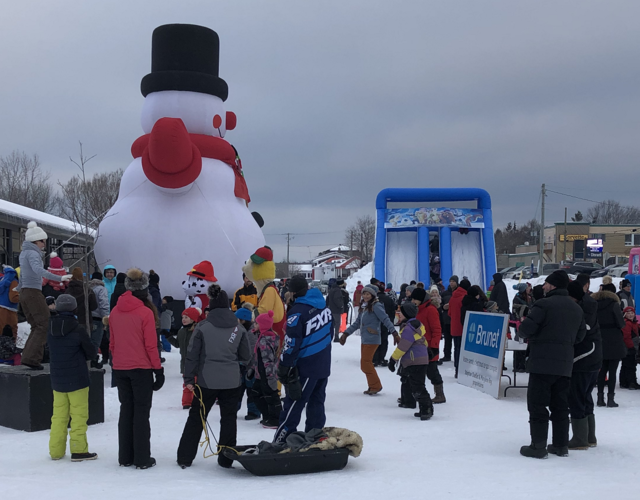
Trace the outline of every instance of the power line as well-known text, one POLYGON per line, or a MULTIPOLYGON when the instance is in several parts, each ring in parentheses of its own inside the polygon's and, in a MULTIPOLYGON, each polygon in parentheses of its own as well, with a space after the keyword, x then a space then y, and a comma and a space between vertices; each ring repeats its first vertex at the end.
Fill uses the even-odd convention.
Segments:
POLYGON ((297 235, 315 235, 336 234, 345 232, 343 231, 334 231, 332 232, 320 232, 298 233, 264 233, 265 236, 278 236, 297 235))
POLYGON ((548 189, 547 188, 547 192, 549 192, 557 194, 564 196, 573 198, 598 204, 609 204, 614 203, 616 202, 606 201, 598 201, 572 195, 555 191, 548 189))

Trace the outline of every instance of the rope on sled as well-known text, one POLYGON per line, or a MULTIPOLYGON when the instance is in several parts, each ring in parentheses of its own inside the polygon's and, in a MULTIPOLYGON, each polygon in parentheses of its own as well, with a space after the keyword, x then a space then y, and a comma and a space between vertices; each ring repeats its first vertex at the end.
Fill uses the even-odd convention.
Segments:
POLYGON ((226 448, 233 451, 238 455, 242 454, 232 447, 221 445, 218 442, 207 420, 205 412, 205 407, 200 386, 195 383, 195 387, 198 391, 199 395, 194 391, 194 392, 200 403, 200 408, 199 410, 205 436, 204 440, 199 444, 202 448, 204 444, 203 454, 203 458, 209 458, 218 455, 226 448), (217 445, 217 451, 213 452, 210 441, 210 433, 217 445), (211 454, 207 455, 207 448, 209 448, 211 454))

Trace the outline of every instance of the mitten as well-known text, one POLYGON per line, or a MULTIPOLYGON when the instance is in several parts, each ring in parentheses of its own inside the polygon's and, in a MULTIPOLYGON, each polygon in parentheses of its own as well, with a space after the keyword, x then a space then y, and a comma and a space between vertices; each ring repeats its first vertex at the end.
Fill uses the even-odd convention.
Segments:
POLYGON ((161 389, 165 382, 164 369, 160 368, 161 369, 153 370, 155 378, 155 381, 153 385, 153 391, 157 391, 161 389))

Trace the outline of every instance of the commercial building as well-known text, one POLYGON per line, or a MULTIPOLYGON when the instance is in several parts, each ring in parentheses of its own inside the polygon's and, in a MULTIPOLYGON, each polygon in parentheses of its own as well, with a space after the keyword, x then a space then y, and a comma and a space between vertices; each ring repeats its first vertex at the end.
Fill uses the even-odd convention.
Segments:
POLYGON ((553 225, 545 227, 544 234, 544 245, 545 261, 550 262, 573 261, 580 261, 584 260, 596 262, 605 265, 628 262, 630 248, 640 246, 640 225, 613 225, 591 224, 587 222, 557 222, 553 225))

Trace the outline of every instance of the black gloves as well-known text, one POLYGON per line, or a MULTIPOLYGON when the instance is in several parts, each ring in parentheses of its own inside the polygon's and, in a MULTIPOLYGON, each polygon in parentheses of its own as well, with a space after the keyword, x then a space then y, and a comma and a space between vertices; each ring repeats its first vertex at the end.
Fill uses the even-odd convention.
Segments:
POLYGON ((161 389, 165 382, 164 369, 160 368, 161 369, 153 370, 155 378, 155 381, 153 385, 153 391, 157 391, 161 389))
POLYGON ((302 388, 300 383, 298 371, 297 367, 288 367, 281 365, 278 366, 277 374, 278 380, 286 387, 286 395, 293 400, 299 400, 302 396, 302 388))
POLYGON ((439 348, 430 348, 432 347, 428 348, 429 358, 430 360, 436 356, 439 355, 439 348))
POLYGON ((392 358, 390 358, 388 363, 388 367, 391 372, 395 372, 396 366, 396 360, 392 358))

